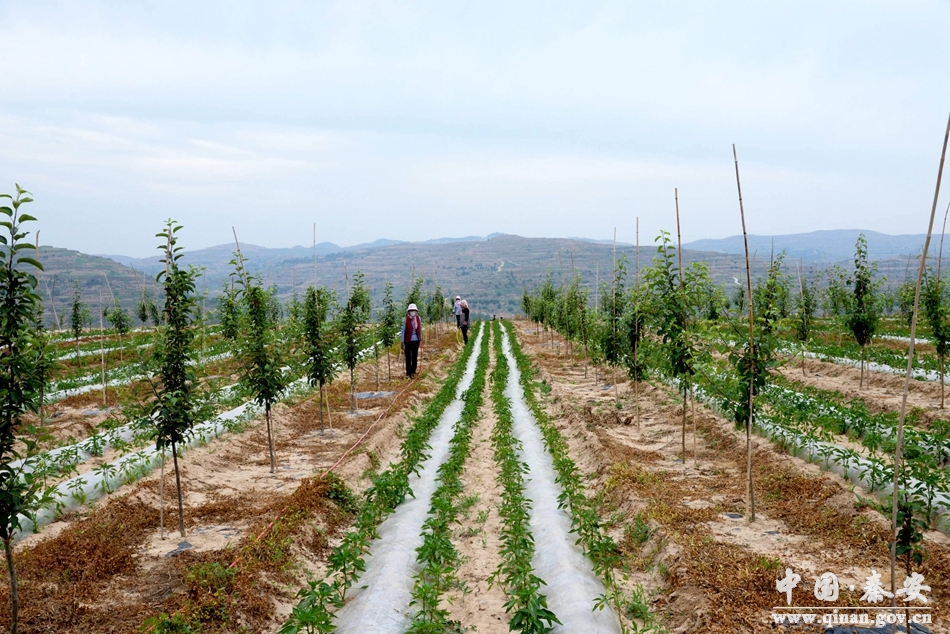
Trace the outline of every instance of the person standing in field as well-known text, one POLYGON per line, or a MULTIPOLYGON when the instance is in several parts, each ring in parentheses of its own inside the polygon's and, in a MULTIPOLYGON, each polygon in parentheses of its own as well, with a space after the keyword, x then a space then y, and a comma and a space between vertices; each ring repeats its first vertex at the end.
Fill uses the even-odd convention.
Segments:
POLYGON ((461 304, 462 301, 460 296, 458 294, 455 298, 455 301, 453 309, 452 314, 456 316, 457 324, 457 328, 461 328, 461 317, 462 313, 461 304))
POLYGON ((460 300, 460 305, 461 313, 459 322, 459 326, 462 332, 464 344, 467 344, 468 340, 468 333, 470 322, 470 310, 466 300, 460 300))
POLYGON ((407 313, 400 334, 400 342, 405 354, 406 372, 407 377, 414 378, 417 371, 418 355, 422 340, 422 322, 416 304, 412 303, 407 306, 407 313))

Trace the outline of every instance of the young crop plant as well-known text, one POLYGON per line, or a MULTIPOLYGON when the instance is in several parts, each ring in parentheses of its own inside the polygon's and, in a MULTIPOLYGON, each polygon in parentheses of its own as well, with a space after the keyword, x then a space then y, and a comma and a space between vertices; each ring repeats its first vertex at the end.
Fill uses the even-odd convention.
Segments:
POLYGON ((81 291, 78 281, 75 281, 73 293, 70 306, 69 324, 75 343, 77 354, 79 351, 79 340, 83 333, 83 329, 90 323, 90 313, 88 308, 82 300, 81 291))
POLYGON ((492 434, 494 457, 499 469, 497 479, 502 489, 500 511, 503 522, 501 533, 501 562, 490 578, 490 583, 500 582, 508 597, 505 608, 510 615, 509 630, 528 634, 544 634, 561 622, 547 606, 547 600, 541 589, 545 582, 533 573, 532 561, 535 549, 533 536, 530 529, 530 501, 524 496, 524 475, 528 467, 519 458, 521 443, 512 433, 513 421, 510 402, 504 392, 509 379, 509 367, 501 345, 501 333, 499 325, 495 321, 494 330, 496 364, 491 379, 491 394, 497 419, 492 434))
POLYGON ((324 400, 329 414, 329 402, 326 396, 326 385, 332 381, 336 374, 336 359, 334 353, 337 343, 336 332, 331 328, 330 315, 335 303, 333 293, 325 288, 316 289, 311 285, 305 292, 303 307, 303 326, 306 373, 311 384, 319 386, 320 418, 320 434, 324 433, 324 400))
POLYGON ((568 444, 537 398, 535 379, 536 372, 522 350, 510 322, 504 322, 513 355, 520 371, 525 400, 542 434, 547 451, 552 457, 558 483, 563 490, 562 502, 570 511, 572 518, 572 532, 578 536, 578 543, 593 564, 594 571, 604 584, 607 593, 598 598, 595 609, 602 609, 609 605, 613 606, 618 615, 624 612, 621 608, 623 590, 618 583, 616 571, 621 565, 619 546, 603 529, 604 523, 599 514, 596 502, 586 495, 583 475, 569 455, 568 444))
MULTIPOLYGON (((10 586, 11 615, 10 632, 17 634, 19 605, 18 584, 13 555, 13 537, 20 527, 19 515, 32 516, 34 512, 51 501, 51 496, 45 489, 43 481, 26 473, 23 467, 13 468, 10 463, 21 458, 16 446, 24 413, 39 411, 44 378, 42 368, 46 340, 36 332, 41 316, 41 300, 37 290, 38 282, 35 272, 44 270, 39 261, 28 254, 37 248, 25 239, 28 234, 24 229, 23 224, 37 219, 21 211, 22 206, 33 201, 29 193, 16 184, 16 197, 0 193, 0 198, 11 201, 0 207, 0 212, 4 217, 0 223, 8 235, 0 235, 0 242, 4 247, 0 252, 0 536, 3 540, 10 586)), ((28 435, 19 438, 24 445, 28 456, 36 450, 36 444, 28 435)))
POLYGON ((236 260, 232 260, 237 268, 239 293, 238 298, 243 304, 238 341, 238 355, 243 369, 241 381, 253 395, 256 403, 264 407, 267 432, 271 474, 277 471, 271 422, 271 409, 286 389, 288 380, 283 371, 283 354, 270 294, 260 285, 259 281, 247 276, 243 258, 238 250, 236 260))
POLYGON ((342 341, 342 354, 343 360, 350 374, 351 411, 357 411, 355 370, 366 342, 366 323, 369 317, 370 309, 370 294, 369 289, 365 284, 362 272, 357 272, 353 280, 353 285, 346 304, 340 312, 338 319, 338 327, 342 341))
POLYGON ((853 288, 853 296, 847 307, 847 323, 856 341, 862 350, 860 379, 858 388, 863 388, 864 369, 866 363, 867 347, 871 342, 876 333, 880 318, 880 303, 878 295, 879 282, 874 281, 873 277, 876 265, 869 262, 868 258, 867 241, 862 233, 857 240, 854 262, 855 268, 853 277, 847 280, 847 284, 853 288))
POLYGON ((464 487, 461 477, 470 448, 474 427, 483 398, 486 371, 489 361, 489 331, 485 331, 476 363, 476 371, 471 384, 465 394, 465 404, 460 418, 455 427, 447 458, 439 468, 437 477, 439 484, 431 498, 429 514, 423 526, 423 542, 416 552, 420 570, 415 577, 412 605, 416 608, 408 634, 437 634, 462 631, 461 623, 449 619, 449 611, 441 607, 442 597, 448 590, 461 584, 456 574, 463 560, 452 542, 452 527, 459 522, 461 507, 457 500, 464 487))
POLYGON ((181 483, 177 455, 178 449, 188 436, 197 419, 197 378, 194 371, 195 351, 194 347, 196 302, 195 285, 198 273, 194 267, 182 268, 179 264, 182 248, 177 245, 177 233, 183 227, 169 218, 164 230, 156 235, 163 241, 159 247, 164 252, 161 262, 166 266, 155 279, 163 284, 165 293, 164 324, 160 329, 155 354, 158 367, 158 381, 152 384, 155 399, 151 402, 151 414, 157 428, 156 449, 164 454, 167 447, 171 449, 175 473, 180 535, 185 537, 181 483))
POLYGON ((384 293, 382 303, 382 313, 380 317, 378 338, 382 346, 386 349, 387 359, 388 381, 392 382, 391 363, 391 350, 397 338, 401 320, 401 312, 395 303, 393 296, 393 286, 392 282, 387 281, 384 287, 384 293))

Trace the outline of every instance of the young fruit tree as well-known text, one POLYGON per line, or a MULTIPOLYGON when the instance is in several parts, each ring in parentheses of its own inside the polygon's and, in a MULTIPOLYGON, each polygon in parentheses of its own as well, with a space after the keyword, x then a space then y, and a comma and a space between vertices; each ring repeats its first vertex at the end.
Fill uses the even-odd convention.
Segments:
POLYGON ((303 328, 306 372, 311 385, 319 385, 320 417, 320 434, 324 433, 324 401, 329 415, 329 402, 326 396, 326 386, 336 375, 336 360, 333 353, 337 345, 336 337, 328 318, 335 303, 332 292, 325 288, 315 289, 311 285, 305 293, 303 305, 303 328))
POLYGON ((179 267, 182 247, 177 246, 177 232, 183 227, 169 218, 164 230, 155 235, 163 241, 159 247, 163 252, 162 263, 166 266, 155 279, 165 287, 164 322, 159 329, 154 355, 158 368, 156 379, 152 381, 154 399, 151 403, 151 415, 157 428, 156 449, 164 455, 166 448, 171 450, 175 475, 180 535, 185 538, 181 484, 177 455, 178 450, 196 421, 198 381, 194 371, 195 351, 194 347, 196 311, 195 285, 198 272, 193 266, 186 269, 179 267))
POLYGON ((378 338, 382 346, 386 349, 387 359, 388 380, 392 382, 391 367, 391 349, 396 341, 401 321, 401 313, 394 301, 393 294, 393 286, 392 282, 386 282, 384 289, 384 293, 382 303, 382 313, 380 317, 378 338))
POLYGON ((232 284, 225 283, 219 301, 219 318, 222 337, 229 341, 236 342, 239 334, 241 316, 240 312, 240 308, 237 296, 237 289, 235 289, 232 278, 232 284))
MULTIPOLYGON (((25 254, 36 247, 23 239, 29 234, 23 230, 23 223, 36 220, 31 216, 20 211, 21 206, 32 201, 29 193, 16 185, 17 195, 0 194, 0 198, 10 200, 9 205, 0 206, 3 219, 0 223, 9 235, 0 235, 0 242, 4 247, 0 252, 0 537, 4 544, 10 587, 11 613, 10 632, 16 634, 18 627, 18 585, 13 555, 13 537, 20 527, 20 515, 28 517, 50 499, 41 481, 21 468, 13 468, 10 463, 23 457, 15 447, 23 414, 40 410, 44 378, 43 359, 46 355, 43 337, 36 332, 41 315, 41 300, 37 290, 37 278, 33 270, 43 270, 39 261, 25 254)), ((29 435, 20 437, 28 457, 37 448, 29 435)))
POLYGON ((939 364, 941 394, 940 399, 940 409, 944 409, 945 404, 944 381, 946 355, 950 350, 950 328, 943 281, 940 276, 928 270, 921 292, 921 301, 931 332, 931 338, 935 346, 939 364))
POLYGON ((800 266, 798 273, 799 289, 799 296, 796 309, 795 328, 794 330, 796 339, 801 343, 802 349, 802 369, 803 377, 805 374, 805 349, 811 333, 812 319, 816 308, 815 293, 810 282, 806 279, 802 279, 800 266))
POLYGON ((855 266, 854 274, 846 283, 853 288, 853 296, 847 307, 847 323, 856 341, 862 350, 861 365, 861 372, 859 382, 859 388, 863 388, 864 369, 866 364, 867 346, 872 340, 876 333, 880 316, 880 304, 877 291, 880 283, 874 281, 873 276, 876 266, 871 264, 868 259, 867 241, 862 233, 857 240, 854 262, 855 266))
POLYGON ((270 295, 255 278, 247 276, 243 264, 243 257, 239 259, 242 274, 239 278, 239 298, 243 303, 243 311, 238 342, 239 356, 242 366, 242 382, 253 395, 256 403, 264 407, 267 432, 271 474, 276 472, 276 462, 271 421, 271 410, 286 388, 289 381, 283 371, 283 353, 270 295))
POLYGON ((70 306, 70 314, 69 319, 70 329, 73 335, 75 342, 77 354, 79 351, 79 339, 83 333, 83 329, 90 323, 90 312, 88 308, 82 300, 81 292, 78 280, 74 284, 74 288, 70 306))
POLYGON ((370 310, 370 295, 368 287, 365 285, 363 273, 358 271, 353 280, 353 285, 346 304, 340 313, 338 326, 342 341, 343 361, 349 370, 350 376, 351 411, 356 411, 355 368, 359 361, 366 339, 366 323, 368 319, 370 310))
POLYGON ((655 307, 654 317, 656 321, 655 330, 662 340, 669 372, 678 382, 683 398, 682 433, 682 458, 685 466, 686 458, 686 445, 687 401, 690 383, 694 372, 693 359, 695 351, 690 332, 689 308, 686 295, 681 288, 681 279, 674 258, 675 251, 669 233, 664 231, 657 239, 659 243, 653 267, 647 271, 646 276, 654 299, 655 307))

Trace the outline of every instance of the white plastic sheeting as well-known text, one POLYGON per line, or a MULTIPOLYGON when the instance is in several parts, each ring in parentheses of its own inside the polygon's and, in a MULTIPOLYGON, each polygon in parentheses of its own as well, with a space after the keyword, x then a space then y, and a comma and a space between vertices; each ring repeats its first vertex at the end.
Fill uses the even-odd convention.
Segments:
MULTIPOLYGON (((59 383, 70 382, 79 383, 79 385, 49 393, 45 398, 45 403, 52 403, 65 398, 102 389, 101 373, 96 373, 70 381, 63 381, 59 383)), ((125 385, 135 381, 147 378, 147 376, 142 374, 128 375, 126 366, 107 371, 106 376, 113 375, 118 377, 106 381, 106 387, 115 387, 125 385)), ((232 356, 232 352, 224 352, 199 359, 196 364, 208 364, 232 356)))
POLYGON ((412 612, 409 606, 411 600, 415 574, 418 570, 416 549, 422 544, 422 529, 430 507, 431 497, 437 486, 437 471, 447 456, 455 425, 459 421, 464 405, 462 397, 474 378, 481 341, 487 329, 482 327, 473 343, 474 348, 458 386, 455 399, 447 406, 430 438, 431 454, 421 464, 417 474, 410 474, 409 483, 413 496, 404 501, 378 528, 379 538, 374 541, 366 558, 366 570, 356 583, 347 604, 337 612, 336 631, 340 634, 402 634, 409 626, 412 612))
POLYGON ((562 488, 556 483, 556 474, 551 457, 546 450, 539 427, 525 401, 517 364, 512 354, 507 332, 503 331, 503 349, 509 364, 509 382, 504 393, 512 404, 513 432, 522 444, 522 459, 529 467, 525 483, 525 496, 531 500, 530 526, 535 542, 535 552, 533 560, 534 574, 546 582, 541 591, 547 598, 548 606, 562 623, 551 630, 556 634, 620 634, 621 627, 617 617, 607 606, 602 610, 594 610, 595 599, 605 593, 605 588, 594 572, 590 561, 576 544, 577 535, 571 532, 571 518, 568 510, 557 507, 562 488))
MULTIPOLYGON (((877 489, 876 494, 880 499, 887 501, 891 500, 893 475, 882 485, 879 480, 876 487, 871 475, 877 468, 876 463, 860 455, 840 451, 841 447, 833 443, 812 439, 771 421, 765 413, 759 412, 756 416, 754 427, 755 432, 785 447, 790 448, 790 452, 816 464, 823 465, 825 469, 838 474, 844 478, 873 492, 877 489)), ((936 519, 936 527, 946 534, 950 534, 950 492, 932 489, 927 484, 915 478, 908 478, 906 488, 926 497, 929 493, 932 498, 932 509, 936 519)), ((725 418, 729 418, 728 414, 722 410, 717 401, 709 396, 703 389, 694 386, 694 393, 696 397, 725 418)), ((674 381, 668 382, 679 390, 674 381)))
MULTIPOLYGON (((836 364, 859 368, 861 364, 860 360, 856 360, 848 358, 837 357, 805 351, 804 355, 809 358, 832 362, 836 364)), ((866 370, 882 373, 894 374, 902 376, 906 374, 906 367, 902 368, 898 368, 869 361, 864 364, 866 370)), ((940 381, 940 376, 939 372, 914 368, 911 375, 915 378, 923 378, 929 381, 940 381)), ((944 383, 950 384, 950 374, 944 378, 944 383)))

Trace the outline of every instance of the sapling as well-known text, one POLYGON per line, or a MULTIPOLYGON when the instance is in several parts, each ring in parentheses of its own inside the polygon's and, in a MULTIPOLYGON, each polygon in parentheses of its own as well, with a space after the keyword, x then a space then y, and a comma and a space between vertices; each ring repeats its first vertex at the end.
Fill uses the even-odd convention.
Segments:
POLYGON ((222 335, 226 340, 234 342, 238 339, 241 318, 240 309, 237 297, 237 290, 235 289, 232 276, 231 284, 225 283, 222 294, 219 300, 219 317, 222 335))
POLYGON ((922 294, 925 312, 931 329, 931 335, 939 361, 940 383, 941 392, 940 409, 944 409, 945 391, 944 379, 945 359, 946 355, 950 349, 950 326, 947 322, 947 308, 945 303, 944 288, 942 277, 942 252, 948 213, 950 213, 950 204, 946 210, 938 253, 936 275, 927 275, 922 294))
MULTIPOLYGON (((15 447, 23 413, 39 411, 44 378, 45 338, 38 334, 36 326, 41 318, 41 300, 37 290, 38 282, 34 270, 43 271, 42 265, 24 252, 37 251, 35 246, 23 240, 28 234, 23 228, 23 223, 36 220, 33 216, 20 211, 21 206, 32 201, 29 192, 16 185, 16 197, 0 193, 0 199, 7 199, 11 203, 0 207, 0 212, 5 216, 0 225, 7 230, 8 236, 0 235, 0 242, 5 246, 0 252, 0 537, 3 541, 10 584, 11 617, 10 632, 17 633, 19 604, 18 585, 13 555, 13 537, 20 527, 20 514, 29 517, 42 505, 49 502, 51 497, 44 489, 42 480, 26 472, 23 467, 13 468, 10 463, 22 457, 15 447)), ((22 437, 27 457, 35 452, 36 444, 30 437, 22 437)))
POLYGON ((847 284, 853 287, 853 297, 847 307, 847 323, 862 352, 859 388, 863 388, 863 382, 867 351, 867 347, 876 333, 880 316, 880 303, 877 296, 877 292, 880 282, 875 282, 873 278, 876 265, 869 262, 868 258, 867 241, 862 233, 856 242, 855 269, 854 276, 847 280, 847 284))
POLYGON ((369 315, 370 307, 370 298, 369 289, 365 286, 363 272, 357 272, 346 304, 341 311, 338 319, 340 332, 342 340, 342 351, 343 361, 349 370, 350 376, 351 411, 356 411, 355 370, 366 339, 365 325, 369 315))
POLYGON ((393 286, 392 282, 386 282, 384 288, 384 292, 382 304, 382 313, 380 320, 378 337, 382 345, 386 349, 387 357, 388 380, 392 382, 391 365, 391 349, 395 342, 400 325, 400 318, 401 314, 394 301, 393 294, 393 286))
MULTIPOLYGON (((605 306, 606 318, 605 328, 602 332, 600 345, 606 362, 614 371, 618 367, 622 366, 626 355, 623 335, 621 331, 623 303, 622 302, 625 292, 626 259, 624 255, 614 265, 614 278, 611 285, 610 294, 604 296, 605 302, 609 301, 609 306, 605 306), (620 304, 618 307, 618 298, 620 298, 620 304)), ((614 382, 615 401, 619 403, 619 396, 615 378, 614 382)))
POLYGON ((160 327, 154 354, 158 366, 157 381, 152 382, 154 398, 151 404, 151 415, 157 427, 156 447, 164 459, 165 450, 170 448, 174 465, 180 534, 185 538, 185 532, 180 474, 177 458, 178 449, 187 437, 196 420, 198 382, 194 370, 195 352, 194 347, 195 331, 194 327, 196 306, 195 288, 198 272, 194 267, 182 268, 179 264, 182 248, 177 245, 177 232, 183 227, 169 218, 164 230, 157 235, 163 242, 158 248, 162 250, 165 268, 155 279, 165 287, 164 324, 160 327))
POLYGON ((802 346, 802 369, 803 377, 805 374, 805 349, 811 332, 812 320, 815 310, 815 296, 811 285, 807 279, 803 279, 801 273, 801 267, 800 264, 798 269, 799 295, 797 306, 795 326, 795 336, 802 346))
POLYGON ((948 314, 944 296, 945 292, 943 281, 939 275, 930 270, 930 274, 926 276, 921 293, 922 304, 931 330, 931 338, 934 343, 939 364, 940 380, 940 409, 944 409, 945 402, 944 383, 945 357, 950 349, 950 326, 947 322, 948 314))
POLYGON ((306 372, 311 385, 319 385, 320 417, 320 434, 324 432, 324 415, 323 404, 326 399, 328 416, 329 414, 329 402, 325 395, 326 384, 332 381, 336 373, 336 366, 333 352, 337 344, 335 333, 330 327, 329 316, 335 303, 332 292, 324 288, 316 289, 311 285, 305 292, 303 306, 303 328, 306 372))
POLYGON ((659 244, 653 267, 647 271, 647 277, 656 305, 654 316, 656 323, 655 329, 665 347, 667 364, 671 375, 677 379, 683 398, 682 437, 682 454, 684 465, 686 461, 686 427, 688 388, 694 372, 693 359, 695 351, 690 333, 689 310, 685 293, 681 288, 680 276, 674 262, 673 247, 669 232, 662 231, 656 240, 659 244))
POLYGON ((276 463, 271 422, 271 410, 286 388, 289 382, 282 369, 283 357, 269 293, 260 286, 258 279, 246 276, 246 270, 240 280, 239 297, 244 305, 238 342, 239 356, 243 368, 242 381, 253 395, 256 403, 264 407, 267 432, 271 474, 276 472, 276 463))
POLYGON ((79 345, 79 340, 83 333, 83 329, 87 326, 90 320, 90 313, 88 308, 82 300, 82 295, 78 281, 74 281, 74 288, 70 308, 69 325, 74 338, 78 359, 79 345))

